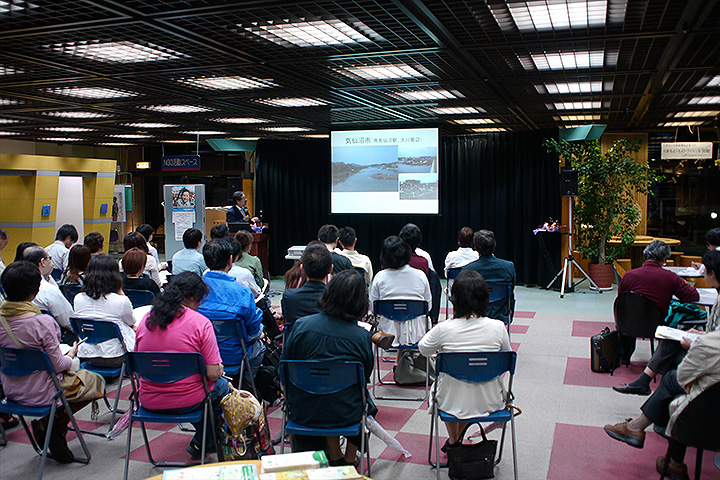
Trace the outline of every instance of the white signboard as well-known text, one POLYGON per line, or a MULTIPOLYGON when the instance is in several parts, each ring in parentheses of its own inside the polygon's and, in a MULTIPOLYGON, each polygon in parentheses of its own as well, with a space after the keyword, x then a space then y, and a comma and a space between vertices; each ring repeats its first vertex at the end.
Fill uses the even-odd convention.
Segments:
POLYGON ((664 159, 712 159, 712 142, 693 142, 689 143, 661 143, 661 158, 664 159))

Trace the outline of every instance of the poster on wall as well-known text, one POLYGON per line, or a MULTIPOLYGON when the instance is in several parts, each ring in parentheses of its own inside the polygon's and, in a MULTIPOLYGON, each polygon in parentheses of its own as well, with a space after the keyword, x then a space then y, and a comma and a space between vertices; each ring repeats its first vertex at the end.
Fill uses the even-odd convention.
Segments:
POLYGON ((195 222, 195 185, 177 185, 172 187, 172 221, 174 225, 175 235, 175 241, 181 241, 184 233, 187 229, 192 228, 195 222))
POLYGON ((114 185, 113 201, 112 206, 111 212, 112 216, 112 222, 126 222, 127 218, 126 215, 126 199, 125 195, 126 191, 126 185, 114 185))

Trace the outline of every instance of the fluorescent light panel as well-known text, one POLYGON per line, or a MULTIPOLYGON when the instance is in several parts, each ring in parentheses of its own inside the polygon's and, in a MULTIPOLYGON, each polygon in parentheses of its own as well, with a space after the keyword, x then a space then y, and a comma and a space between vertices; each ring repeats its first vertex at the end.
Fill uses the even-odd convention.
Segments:
POLYGON ((224 135, 228 132, 219 131, 205 130, 194 130, 190 131, 181 131, 180 134, 203 135, 224 135))
POLYGON ((604 82, 604 86, 602 81, 563 82, 556 82, 540 84, 536 84, 535 87, 538 93, 543 94, 570 94, 593 93, 598 93, 603 91, 612 91, 613 85, 613 80, 604 82))
POLYGON ((531 70, 536 69, 541 71, 554 70, 569 70, 595 68, 601 68, 606 65, 613 66, 617 65, 618 51, 607 52, 601 49, 601 50, 561 52, 547 52, 536 54, 525 55, 525 54, 518 55, 518 59, 525 70, 531 70))
POLYGON ((457 91, 450 91, 442 89, 434 90, 436 89, 427 89, 425 90, 416 90, 394 93, 393 95, 400 98, 411 101, 419 101, 438 100, 464 98, 464 96, 457 91))
POLYGON ((99 143, 96 145, 107 146, 130 146, 137 145, 133 143, 117 142, 102 142, 104 143, 99 143))
POLYGON ((52 111, 48 112, 42 112, 42 114, 50 116, 64 118, 83 119, 106 118, 111 116, 110 114, 87 111, 52 111))
POLYGON ((471 118, 469 119, 458 119, 450 120, 452 123, 464 125, 485 124, 492 124, 497 122, 493 119, 483 118, 471 118))
POLYGON ((431 108, 430 111, 438 115, 455 115, 468 114, 485 113, 485 110, 479 107, 439 107, 437 108, 431 108))
POLYGON ((261 127, 261 129, 266 131, 280 133, 288 133, 297 132, 310 131, 313 129, 302 127, 291 127, 261 127))
POLYGON ((250 124, 267 123, 270 121, 268 120, 250 117, 224 117, 220 118, 214 118, 211 120, 218 122, 232 124, 250 124))
POLYGON ((165 123, 153 122, 137 122, 133 123, 124 123, 120 125, 135 128, 165 128, 178 127, 178 124, 165 123))
POLYGON ((329 103, 323 100, 306 97, 296 97, 292 98, 284 98, 262 99, 255 100, 256 102, 271 106, 280 107, 309 107, 326 105, 329 103))
POLYGON ((703 97, 695 97, 689 100, 688 103, 690 105, 699 105, 720 104, 720 96, 705 96, 703 97))
MULTIPOLYGON (((292 45, 302 47, 314 47, 368 43, 373 41, 362 33, 339 19, 331 19, 329 20, 322 20, 276 23, 269 21, 264 25, 259 25, 255 23, 251 26, 237 25, 246 31, 259 36, 264 39, 283 46, 292 45)), ((365 31, 370 30, 363 25, 365 31)))
POLYGON ((601 119, 601 115, 597 114, 588 114, 586 115, 563 115, 553 117, 557 121, 571 122, 574 121, 593 121, 601 119))
POLYGON ((22 102, 19 102, 21 101, 10 99, 0 98, 0 106, 3 106, 16 105, 22 102))
POLYGON ((25 73, 23 69, 1 65, 0 66, 0 76, 11 75, 21 74, 25 73))
POLYGON ((565 110, 577 110, 594 109, 598 109, 602 108, 602 101, 569 101, 567 102, 558 102, 550 103, 546 104, 548 109, 565 110))
POLYGON ((673 113, 668 115, 668 117, 679 118, 690 118, 709 117, 713 117, 719 115, 720 111, 685 111, 683 112, 679 112, 673 113))
POLYGON ((229 137, 230 140, 253 141, 258 140, 261 138, 259 137, 229 137))
POLYGON ((106 136, 113 138, 128 139, 142 139, 153 138, 153 135, 145 134, 111 134, 106 136))
POLYGON ((472 132, 479 133, 490 133, 503 132, 507 131, 507 129, 502 127, 488 127, 484 128, 475 128, 471 129, 472 132))
POLYGON ((151 105, 147 106, 142 106, 141 108, 152 111, 163 113, 195 113, 208 112, 214 110, 210 108, 192 105, 151 105))
POLYGON ((12 136, 21 135, 21 133, 20 132, 6 131, 0 131, 0 136, 12 136))
POLYGON ((658 124, 658 126, 663 127, 670 127, 699 126, 707 122, 707 120, 700 121, 685 121, 667 122, 658 124))
POLYGON ((107 99, 129 97, 140 95, 137 93, 123 90, 98 87, 57 87, 55 88, 45 89, 45 91, 55 94, 91 99, 107 99))
POLYGON ((613 2, 615 7, 608 16, 608 0, 548 0, 546 1, 534 1, 512 2, 507 5, 516 26, 521 31, 534 30, 539 31, 572 29, 603 26, 607 23, 623 23, 627 4, 627 0, 613 2))
POLYGON ((303 134, 298 136, 298 137, 302 138, 315 139, 324 139, 329 138, 329 134, 303 134))
POLYGON ((57 53, 80 57, 87 60, 114 63, 136 63, 167 60, 183 58, 190 58, 189 56, 154 44, 143 45, 127 41, 115 42, 85 41, 69 42, 46 45, 46 47, 57 53))
POLYGON ((717 76, 712 77, 705 86, 706 87, 716 87, 720 86, 720 75, 715 75, 717 76))
POLYGON ((166 143, 181 144, 189 144, 196 143, 196 141, 194 140, 179 140, 175 139, 177 140, 162 140, 161 144, 162 143, 166 143))
POLYGON ((85 141, 86 139, 75 138, 61 137, 42 137, 37 139, 40 141, 63 142, 72 142, 85 141))
POLYGON ((38 8, 38 5, 26 1, 18 0, 0 0, 0 14, 15 12, 19 12, 27 9, 38 8))
POLYGON ((20 121, 15 119, 5 118, 0 118, 0 124, 11 124, 20 123, 20 121))
POLYGON ((269 80, 258 79, 239 76, 223 76, 221 77, 196 77, 182 78, 179 81, 185 84, 201 88, 215 90, 231 90, 252 89, 273 87, 278 85, 269 80))
POLYGON ((93 128, 75 127, 65 127, 59 126, 57 127, 41 127, 41 130, 47 131, 60 132, 88 132, 94 131, 98 130, 93 128))
POLYGON ((427 76, 415 68, 406 64, 388 64, 384 65, 373 65, 346 67, 335 69, 340 73, 355 79, 359 78, 361 79, 374 81, 377 80, 391 80, 398 79, 419 78, 427 76))

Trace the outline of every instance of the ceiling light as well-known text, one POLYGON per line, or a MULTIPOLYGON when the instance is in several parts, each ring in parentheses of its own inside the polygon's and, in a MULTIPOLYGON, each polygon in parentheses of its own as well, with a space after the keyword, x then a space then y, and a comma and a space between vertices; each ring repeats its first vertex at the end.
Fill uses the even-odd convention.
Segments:
POLYGON ((176 139, 174 140, 162 140, 161 143, 165 143, 184 144, 193 144, 197 142, 194 140, 180 140, 176 139))
POLYGON ((21 132, 7 131, 0 131, 0 136, 14 136, 23 134, 21 132))
POLYGON ((45 91, 54 94, 71 96, 80 98, 97 99, 105 99, 129 97, 140 95, 138 93, 122 90, 109 88, 95 87, 54 87, 56 88, 45 89, 45 91))
POLYGON ((63 137, 42 137, 37 139, 40 141, 43 141, 58 142, 62 143, 67 142, 71 142, 86 141, 86 139, 73 138, 63 137))
POLYGON ((34 8, 38 8, 38 5, 26 1, 18 0, 0 0, 0 14, 22 11, 28 9, 34 8))
POLYGON ((216 118, 210 119, 217 122, 235 124, 250 124, 267 123, 270 121, 262 119, 249 117, 225 117, 221 118, 216 118))
POLYGON ((432 112, 439 115, 455 115, 468 114, 483 113, 486 111, 479 107, 439 107, 428 109, 432 112))
POLYGON ((284 98, 262 99, 254 100, 257 102, 271 106, 282 107, 309 107, 326 105, 329 103, 323 100, 306 97, 298 97, 294 98, 284 98))
POLYGON ((46 112, 42 112, 42 114, 50 116, 63 118, 86 119, 103 118, 110 117, 110 114, 87 111, 50 111, 46 112))
POLYGON ((491 11, 503 30, 512 29, 513 22, 519 31, 533 30, 538 31, 571 29, 603 26, 607 23, 620 23, 624 22, 627 0, 573 0, 550 0, 548 1, 514 1, 503 4, 490 5, 491 11), (512 24, 507 16, 508 10, 512 20, 512 24))
MULTIPOLYGON (((585 81, 583 82, 556 82, 540 84, 536 84, 535 87, 538 93, 543 94, 568 94, 591 93, 603 92, 603 81, 585 81)), ((612 91, 613 81, 605 82, 605 91, 612 91)))
MULTIPOLYGON (((276 44, 285 46, 289 44, 302 47, 310 47, 340 45, 347 44, 368 43, 372 41, 353 27, 337 19, 319 20, 306 22, 280 23, 269 22, 265 25, 255 25, 245 27, 238 25, 246 31, 257 35, 276 44)), ((357 25, 362 26, 364 30, 373 36, 379 37, 359 22, 353 22, 357 25)))
POLYGON ((245 89, 264 88, 278 86, 269 80, 250 78, 239 76, 224 76, 220 77, 196 77, 182 78, 177 80, 188 85, 206 89, 223 90, 236 90, 245 89))
POLYGON ((134 63, 175 59, 182 58, 190 58, 189 56, 154 44, 143 45, 126 41, 117 42, 79 41, 53 44, 44 46, 55 52, 80 57, 87 60, 116 63, 134 63))
MULTIPOLYGON (((0 66, 0 76, 21 74, 25 73, 23 69, 17 68, 1 65, 0 66)), ((2 2, 0 2, 0 13, 2 12, 1 7, 2 9, 2 2)))
POLYGON ((683 112, 679 112, 673 113, 668 115, 668 117, 681 118, 688 118, 709 117, 713 117, 719 115, 720 111, 685 111, 683 112))
POLYGON ((422 73, 415 68, 405 64, 388 64, 386 65, 370 65, 364 66, 342 67, 335 70, 340 73, 353 78, 358 78, 366 80, 376 80, 403 79, 424 77, 430 75, 430 72, 422 73))
POLYGON ((165 128, 178 127, 178 124, 165 123, 153 122, 137 122, 133 123, 124 123, 120 125, 135 128, 165 128))
POLYGON ((716 104, 720 103, 720 96, 705 96, 703 97, 695 97, 689 100, 687 104, 694 105, 699 105, 716 104))
POLYGON ((99 143, 96 145, 105 146, 130 146, 137 145, 133 143, 115 142, 102 142, 104 143, 99 143))
POLYGON ((502 132, 506 132, 507 130, 506 128, 500 127, 489 127, 485 128, 474 128, 469 130, 476 133, 487 133, 502 132))
POLYGON ((464 96, 457 91, 427 89, 425 90, 417 90, 393 93, 393 95, 407 100, 414 101, 441 100, 446 99, 451 99, 464 98, 464 96))
POLYGON ((561 102, 547 103, 546 106, 548 109, 565 110, 579 110, 594 109, 598 109, 602 108, 602 102, 598 101, 570 101, 566 102, 561 102))
POLYGON ((307 131, 311 131, 313 129, 302 127, 291 127, 287 126, 285 127, 261 127, 261 129, 266 131, 280 133, 287 133, 307 131))
MULTIPOLYGON (((710 78, 708 82, 704 85, 702 86, 710 88, 720 86, 720 75, 716 75, 716 76, 710 78)), ((702 83, 704 79, 699 82, 702 83)))
POLYGON ((10 99, 0 98, 0 106, 3 106, 16 105, 22 102, 19 102, 21 101, 10 99))
POLYGON ((594 68, 602 68, 604 65, 611 66, 617 65, 618 51, 608 52, 601 50, 593 50, 590 51, 554 52, 548 53, 532 54, 528 55, 524 54, 518 55, 518 59, 525 70, 568 70, 594 68))
POLYGON ((86 132, 94 131, 98 130, 93 128, 75 127, 64 127, 61 126, 57 127, 41 127, 41 130, 59 132, 86 132))
POLYGON ((0 118, 0 124, 11 124, 20 123, 20 121, 15 119, 5 118, 0 118))
POLYGON ((230 137, 228 138, 232 140, 251 141, 255 141, 260 139, 260 137, 230 137))
POLYGON ((226 132, 221 131, 203 130, 195 130, 191 131, 181 131, 180 134, 203 135, 224 135, 228 133, 226 132))
POLYGON ((142 139, 153 138, 153 135, 143 134, 111 134, 106 136, 113 138, 130 139, 142 139))
POLYGON ((699 126, 705 123, 708 120, 700 121, 687 121, 667 122, 658 124, 658 126, 663 127, 670 127, 699 126))
POLYGON ((593 121, 601 119, 601 115, 597 114, 590 115, 564 115, 552 117, 557 121, 562 121, 566 122, 571 121, 593 121))
POLYGON ((140 107, 147 110, 154 111, 162 113, 195 113, 208 112, 214 110, 210 108, 191 105, 151 105, 149 106, 144 106, 140 107))
POLYGON ((492 124, 497 122, 493 119, 481 118, 471 118, 469 119, 458 119, 450 120, 450 122, 457 124, 465 125, 482 124, 492 124))
POLYGON ((301 138, 316 139, 325 139, 329 138, 329 134, 302 134, 297 136, 301 138))

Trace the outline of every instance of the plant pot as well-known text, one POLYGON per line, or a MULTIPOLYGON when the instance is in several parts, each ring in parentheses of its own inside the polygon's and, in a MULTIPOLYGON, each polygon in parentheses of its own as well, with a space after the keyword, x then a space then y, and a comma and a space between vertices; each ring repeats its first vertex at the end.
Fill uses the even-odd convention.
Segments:
POLYGON ((588 272, 591 278, 600 289, 611 289, 614 275, 613 266, 610 264, 605 264, 603 265, 591 263, 588 266, 589 271, 588 272))

